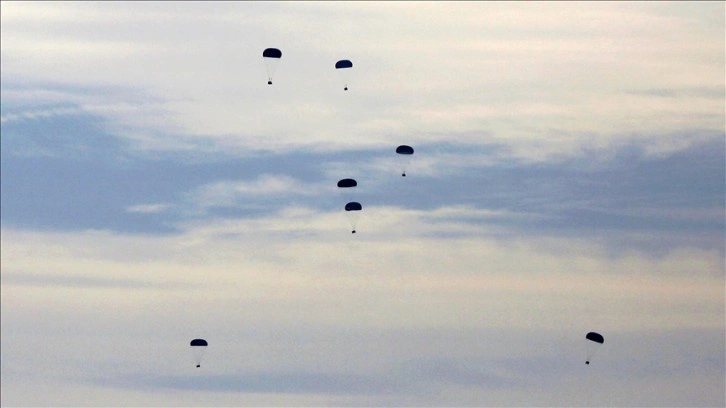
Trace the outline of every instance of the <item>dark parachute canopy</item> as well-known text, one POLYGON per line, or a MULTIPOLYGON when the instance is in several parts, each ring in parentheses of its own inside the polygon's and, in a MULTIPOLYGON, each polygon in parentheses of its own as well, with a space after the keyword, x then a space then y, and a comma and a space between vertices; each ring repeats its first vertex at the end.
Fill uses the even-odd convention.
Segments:
POLYGON ((401 145, 396 148, 396 153, 398 154, 407 155, 411 155, 414 153, 414 149, 410 146, 406 145, 401 145))
POLYGON ((604 343, 604 338, 601 334, 594 332, 590 332, 586 334, 586 339, 602 344, 604 343))
POLYGON ((263 51, 263 57, 270 58, 277 58, 277 59, 281 58, 282 54, 280 50, 276 48, 268 48, 263 51))
POLYGON ((357 181, 353 179, 349 178, 345 178, 347 179, 342 179, 338 181, 337 186, 340 188, 345 188, 356 187, 357 185, 357 181))
POLYGON ((360 203, 356 202, 350 202, 345 205, 345 211, 360 211, 362 210, 362 206, 360 203))
POLYGON ((202 339, 195 339, 190 342, 190 346, 208 346, 208 344, 206 340, 202 339))
POLYGON ((349 60, 338 60, 340 61, 336 62, 335 67, 337 69, 348 68, 352 68, 353 65, 351 61, 349 60))
POLYGON ((280 50, 276 48, 268 48, 263 51, 263 58, 268 77, 268 85, 272 85, 272 78, 276 67, 278 62, 281 58, 282 54, 280 50))

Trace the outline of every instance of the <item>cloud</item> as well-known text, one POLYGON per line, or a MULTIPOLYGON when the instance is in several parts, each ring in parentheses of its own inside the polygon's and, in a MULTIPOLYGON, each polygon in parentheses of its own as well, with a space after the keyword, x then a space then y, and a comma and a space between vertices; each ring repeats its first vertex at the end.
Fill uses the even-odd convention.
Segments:
MULTIPOLYGON (((184 376, 156 378, 147 378, 145 385, 152 389, 169 389, 253 393, 333 394, 368 394, 391 393, 396 389, 396 385, 384 379, 371 376, 355 375, 335 373, 328 374, 311 372, 307 373, 301 372, 271 372, 236 376, 212 376, 202 383, 194 376, 184 376)), ((136 378, 131 378, 133 388, 140 386, 135 382, 136 378)))
POLYGON ((31 120, 39 118, 47 118, 55 116, 79 114, 82 110, 78 108, 51 108, 49 109, 44 109, 32 111, 26 111, 4 115, 0 119, 0 123, 12 122, 26 120, 31 120))
MULTIPOLYGON (((461 144, 500 143, 515 147, 517 157, 555 161, 559 155, 576 156, 595 139, 603 147, 630 141, 659 146, 658 151, 683 149, 677 140, 657 136, 665 132, 722 129, 723 100, 706 96, 723 88, 721 31, 718 24, 696 24, 711 15, 711 7, 606 4, 595 7, 576 5, 495 5, 463 4, 368 7, 284 3, 280 5, 222 4, 173 10, 161 5, 55 5, 40 12, 30 4, 13 4, 3 16, 4 75, 17 74, 27 82, 91 84, 142 89, 159 103, 152 107, 134 100, 134 106, 103 110, 114 133, 138 143, 138 148, 155 150, 211 148, 218 151, 318 149, 325 152, 387 144, 391 134, 403 136, 412 144, 455 139, 461 144), (274 87, 267 87, 259 54, 267 41, 286 50, 274 87), (342 53, 356 62, 356 81, 349 94, 341 94, 331 65, 342 53), (327 17, 324 24, 291 19, 290 11, 327 17), (46 64, 54 55, 58 40, 76 52, 65 52, 61 63, 46 64), (680 98, 662 98, 663 89, 679 91, 680 98), (356 28, 340 23, 351 19, 356 12, 356 28), (198 49, 195 60, 188 60, 188 48, 198 49), (250 36, 246 27, 257 27, 260 33, 250 36), (190 35, 189 26, 206 35, 190 35), (126 28, 133 20, 134 35, 126 28), (359 36, 359 32, 376 33, 372 36, 359 36), (89 14, 97 17, 68 19, 89 14)), ((6 94, 3 102, 13 102, 18 95, 6 94)))
POLYGON ((715 99, 722 100, 724 95, 724 89, 719 87, 714 87, 712 88, 687 88, 677 89, 659 88, 636 90, 629 91, 633 94, 646 97, 650 97, 654 96, 658 97, 669 98, 698 97, 706 99, 715 99))
MULTIPOLYGON (((318 184, 306 183, 286 175, 260 174, 256 180, 250 181, 219 181, 199 187, 189 194, 190 198, 196 207, 203 209, 218 207, 240 207, 259 206, 256 208, 264 208, 263 204, 259 203, 255 204, 254 200, 269 198, 281 199, 286 198, 294 198, 300 196, 316 196, 326 189, 318 184)), ((327 189, 332 190, 332 187, 327 189)))
POLYGON ((87 275, 65 275, 34 273, 17 273, 4 271, 2 277, 2 281, 4 285, 15 285, 37 287, 41 288, 46 287, 100 289, 128 289, 132 290, 145 289, 154 289, 152 290, 182 288, 185 286, 171 282, 157 283, 140 280, 117 278, 110 279, 87 275))
POLYGON ((142 204, 136 205, 129 207, 127 207, 126 211, 131 213, 152 214, 163 212, 168 210, 173 207, 171 204, 158 203, 156 204, 142 204))
POLYGON ((277 195, 300 194, 308 194, 313 195, 317 192, 303 185, 300 181, 286 175, 279 175, 263 174, 254 181, 250 182, 220 182, 201 189, 207 194, 213 195, 217 192, 221 192, 223 196, 225 191, 231 191, 236 194, 249 195, 277 195))
MULTIPOLYGON (((294 400, 371 401, 400 406, 404 401, 452 403, 466 390, 472 401, 518 401, 533 393, 548 401, 584 401, 569 385, 581 378, 583 333, 595 327, 607 336, 608 349, 598 354, 601 380, 623 390, 623 375, 641 383, 678 383, 723 351, 723 259, 718 250, 700 250, 684 246, 660 256, 634 249, 617 255, 596 240, 522 236, 501 240, 485 227, 474 228, 465 219, 517 216, 454 205, 428 212, 381 207, 355 238, 345 230, 342 215, 292 207, 261 218, 196 221, 184 224, 179 235, 118 234, 106 231, 46 232, 2 228, 3 278, 3 380, 15 383, 26 374, 6 371, 7 359, 32 333, 43 369, 32 374, 41 385, 51 373, 69 369, 78 374, 64 381, 99 384, 120 390, 120 399, 144 390, 188 392, 193 400, 216 392, 247 396, 266 394, 268 403, 286 393, 294 400), (186 349, 189 336, 200 336, 212 342, 202 370, 191 377, 183 370, 195 370, 186 349), (675 358, 682 359, 673 375, 642 378, 637 373, 655 359, 675 358), (444 237, 440 232, 458 227, 469 234, 444 237), (678 338, 662 333, 670 329, 682 332, 678 338), (22 333, 6 331, 8 327, 24 327, 22 333), (638 364, 622 361, 640 355, 638 364)), ((715 401, 719 386, 707 381, 698 386, 706 401, 715 401)), ((661 401, 632 391, 616 401, 661 401)), ((722 375, 720 360, 713 360, 706 377, 722 375)), ((695 401, 691 392, 680 395, 684 402, 695 401)), ((605 395, 595 392, 598 401, 613 402, 605 395)), ((13 386, 7 401, 18 401, 13 386)))
MULTIPOLYGON (((262 218, 217 221, 199 220, 184 226, 182 234, 163 237, 112 234, 103 232, 48 234, 3 230, 4 267, 37 275, 39 267, 72 276, 79 270, 100 270, 137 280, 154 270, 152 282, 176 281, 192 283, 204 275, 215 276, 207 290, 221 291, 219 297, 237 296, 236 291, 253 299, 278 299, 280 306, 267 305, 274 314, 291 301, 307 299, 309 289, 320 295, 334 289, 322 303, 292 313, 313 313, 353 295, 361 290, 382 303, 354 313, 365 315, 390 306, 387 296, 418 303, 424 293, 428 303, 419 307, 427 313, 408 320, 408 325, 438 325, 463 324, 463 320, 450 321, 452 309, 478 323, 477 311, 483 307, 503 314, 501 318, 491 318, 489 325, 505 324, 503 318, 512 312, 522 320, 508 321, 507 325, 539 325, 535 310, 527 317, 507 308, 509 298, 529 299, 532 295, 554 308, 568 309, 573 302, 584 302, 581 312, 599 314, 598 305, 610 305, 611 325, 637 307, 648 312, 641 318, 631 317, 628 324, 644 325, 686 325, 680 317, 698 310, 718 315, 722 292, 708 282, 722 279, 723 262, 717 249, 675 248, 660 256, 633 250, 616 255, 597 242, 568 238, 512 236, 501 240, 496 226, 473 226, 461 216, 513 216, 458 208, 442 209, 430 213, 390 208, 373 208, 369 219, 360 218, 358 236, 351 240, 342 213, 331 214, 291 209, 262 218), (438 306, 452 301, 451 295, 460 299, 441 310, 438 306), (236 281, 239 289, 225 286, 236 281), (683 299, 683 303, 673 301, 673 295, 683 299), (661 299, 668 299, 668 308, 664 308, 661 299), (482 292, 490 296, 477 301, 482 292), (476 308, 465 307, 471 301, 476 308)), ((332 322, 344 321, 355 301, 339 312, 326 313, 332 322)), ((395 314, 389 319, 381 315, 373 320, 387 327, 397 321, 395 314)))

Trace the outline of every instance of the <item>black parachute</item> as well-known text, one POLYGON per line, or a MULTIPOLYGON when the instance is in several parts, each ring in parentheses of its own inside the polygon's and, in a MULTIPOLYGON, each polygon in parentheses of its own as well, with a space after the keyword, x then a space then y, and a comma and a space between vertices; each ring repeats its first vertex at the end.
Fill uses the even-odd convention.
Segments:
POLYGON ((347 179, 342 179, 338 181, 337 186, 340 188, 347 188, 356 187, 357 185, 357 181, 353 179, 349 178, 345 178, 347 179))
POLYGON ((362 206, 359 202, 351 201, 353 202, 348 202, 345 206, 346 215, 348 216, 352 229, 351 233, 356 234, 356 226, 362 206))
POLYGON ((348 91, 348 83, 350 79, 350 72, 353 65, 350 60, 340 60, 336 62, 335 67, 341 81, 344 87, 344 91, 348 91))
POLYGON ((190 343, 192 350, 195 363, 197 368, 200 368, 201 360, 205 352, 208 345, 207 341, 203 339, 193 339, 190 343))
POLYGON ((276 48, 268 48, 263 51, 263 59, 267 73, 268 77, 268 85, 272 85, 272 80, 274 72, 278 62, 281 58, 282 54, 280 50, 276 48))
POLYGON ((281 58, 282 54, 280 50, 276 48, 268 48, 263 51, 263 57, 272 58, 281 58))
POLYGON ((602 344, 604 343, 604 338, 601 334, 593 332, 588 332, 585 339, 589 340, 602 344))
POLYGON ((411 155, 414 153, 414 149, 410 146, 406 145, 401 145, 396 148, 396 153, 399 154, 407 155, 411 155))
POLYGON ((414 155, 414 148, 408 145, 401 145, 396 148, 397 157, 399 157, 402 174, 401 174, 404 178, 406 175, 406 169, 410 163, 413 153, 414 155))
POLYGON ((345 211, 358 211, 362 210, 362 206, 360 203, 356 202, 350 202, 345 205, 345 211))
POLYGON ((336 61, 335 67, 336 69, 347 68, 351 68, 353 65, 351 61, 349 60, 341 60, 337 62, 336 61))
POLYGON ((190 346, 208 346, 208 344, 206 340, 202 339, 195 339, 190 342, 190 346))

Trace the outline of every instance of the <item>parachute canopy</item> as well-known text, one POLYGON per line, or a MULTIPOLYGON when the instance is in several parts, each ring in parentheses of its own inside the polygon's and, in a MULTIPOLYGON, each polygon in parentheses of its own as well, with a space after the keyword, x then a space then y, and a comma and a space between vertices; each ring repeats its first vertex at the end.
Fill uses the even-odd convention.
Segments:
POLYGON ((349 178, 345 179, 343 179, 339 181, 338 180, 337 186, 340 188, 345 188, 356 187, 357 185, 357 181, 353 179, 349 178))
POLYGON ((349 60, 338 60, 340 61, 336 62, 335 67, 336 69, 351 68, 352 68, 353 65, 351 61, 349 60))
POLYGON ((401 145, 396 148, 396 153, 398 154, 407 155, 411 155, 414 153, 414 149, 410 146, 406 145, 401 145))
POLYGON ((277 64, 281 58, 282 54, 280 50, 276 48, 268 48, 263 51, 263 60, 265 64, 265 68, 267 72, 268 78, 268 85, 272 85, 272 80, 277 64))
POLYGON ((601 334, 594 332, 590 332, 586 334, 586 339, 597 343, 602 344, 604 343, 604 338, 601 334))
POLYGON ((277 59, 281 58, 282 54, 280 50, 276 48, 268 48, 263 51, 263 57, 268 58, 277 58, 277 59))
POLYGON ((345 211, 360 211, 362 210, 362 206, 360 203, 356 202, 350 202, 345 205, 345 211))
POLYGON ((206 340, 202 339, 195 339, 190 342, 190 346, 208 346, 208 344, 206 340))

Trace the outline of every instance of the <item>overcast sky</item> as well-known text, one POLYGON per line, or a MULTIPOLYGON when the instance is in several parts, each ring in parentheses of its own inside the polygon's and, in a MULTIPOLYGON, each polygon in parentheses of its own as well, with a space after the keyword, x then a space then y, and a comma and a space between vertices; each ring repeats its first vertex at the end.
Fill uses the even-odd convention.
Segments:
POLYGON ((725 140, 726 14, 724 2, 501 3, 485 2, 1 2, 1 44, 1 402, 7 406, 726 406, 725 140), (269 87, 262 51, 271 46, 283 51, 269 87), (605 340, 589 366, 584 364, 588 331, 603 333, 605 340), (210 342, 200 368, 195 368, 189 341, 198 337, 210 342), (333 66, 341 58, 354 62, 346 92, 333 66), (351 199, 363 204, 354 235, 343 208, 351 199), (395 148, 402 143, 415 148, 405 179, 395 148), (354 191, 340 192, 335 183, 346 177, 359 181, 354 191))

